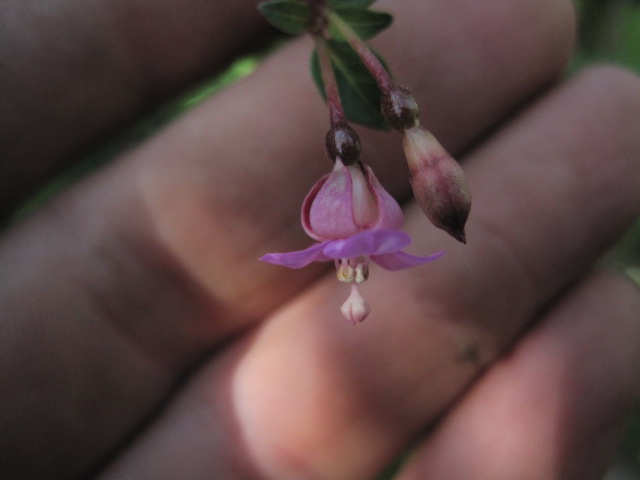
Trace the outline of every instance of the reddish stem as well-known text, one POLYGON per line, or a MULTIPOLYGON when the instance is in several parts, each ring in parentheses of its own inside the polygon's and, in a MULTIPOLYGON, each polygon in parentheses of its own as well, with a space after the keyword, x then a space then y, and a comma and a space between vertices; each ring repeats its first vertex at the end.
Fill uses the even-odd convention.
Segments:
POLYGON ((321 73, 322 81, 324 85, 325 93, 329 110, 331 126, 334 127, 346 123, 346 117, 342 105, 338 88, 330 58, 326 40, 321 35, 315 35, 316 46, 321 73))
POLYGON ((309 27, 309 32, 313 35, 321 35, 324 31, 326 27, 327 22, 325 13, 326 9, 326 0, 307 0, 307 4, 308 4, 312 12, 312 19, 311 23, 309 27))
POLYGON ((329 20, 334 27, 339 30, 342 35, 347 41, 360 58, 375 80, 382 93, 387 92, 394 84, 390 75, 381 62, 350 26, 343 21, 339 16, 331 12, 327 12, 329 20))

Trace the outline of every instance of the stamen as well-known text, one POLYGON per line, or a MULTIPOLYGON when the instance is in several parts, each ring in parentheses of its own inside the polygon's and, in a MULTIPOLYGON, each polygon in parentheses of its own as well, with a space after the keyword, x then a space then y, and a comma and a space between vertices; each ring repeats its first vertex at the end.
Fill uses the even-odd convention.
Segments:
POLYGON ((354 282, 355 276, 355 272, 350 264, 349 259, 340 259, 336 261, 337 277, 341 282, 350 283, 354 282))
POLYGON ((368 267, 369 263, 369 256, 361 256, 354 258, 343 258, 334 261, 337 273, 337 278, 341 281, 347 283, 363 283, 368 279, 369 273, 368 267))
POLYGON ((355 278, 356 283, 361 283, 365 282, 368 278, 369 274, 369 256, 362 256, 355 260, 357 262, 355 266, 356 273, 355 278))
POLYGON ((359 284, 360 283, 362 283, 366 281, 368 277, 368 266, 363 263, 359 263, 356 267, 355 282, 359 284))

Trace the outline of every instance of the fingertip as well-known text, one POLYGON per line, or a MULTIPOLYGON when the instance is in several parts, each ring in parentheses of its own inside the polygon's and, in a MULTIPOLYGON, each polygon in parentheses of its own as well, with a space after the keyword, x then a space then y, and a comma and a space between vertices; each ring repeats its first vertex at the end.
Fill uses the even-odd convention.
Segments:
POLYGON ((637 323, 637 313, 640 309, 640 292, 626 280, 615 274, 599 272, 590 276, 555 305, 536 327, 486 373, 415 452, 398 480, 489 478, 493 480, 555 478, 584 480, 601 478, 616 446, 629 411, 636 397, 638 380, 636 365, 640 364, 640 327, 637 323))

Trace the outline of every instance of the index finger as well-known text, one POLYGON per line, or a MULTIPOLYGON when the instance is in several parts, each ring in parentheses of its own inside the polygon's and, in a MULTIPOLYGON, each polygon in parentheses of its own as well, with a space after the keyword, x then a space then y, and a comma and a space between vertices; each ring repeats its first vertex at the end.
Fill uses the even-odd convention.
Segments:
POLYGON ((257 14, 254 0, 220 1, 187 0, 181 2, 136 0, 117 2, 54 0, 27 0, 3 3, 0 14, 0 121, 0 217, 6 214, 54 173, 75 160, 81 152, 150 109, 154 104, 224 65, 245 49, 257 44, 267 33, 266 25, 257 14))

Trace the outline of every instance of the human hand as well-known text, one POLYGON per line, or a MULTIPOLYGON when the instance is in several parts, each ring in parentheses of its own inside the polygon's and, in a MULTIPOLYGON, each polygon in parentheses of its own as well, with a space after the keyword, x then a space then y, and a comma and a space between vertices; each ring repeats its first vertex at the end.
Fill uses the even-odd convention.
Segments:
MULTIPOLYGON (((555 78, 569 55, 573 32, 570 1, 409 1, 380 3, 379 8, 394 12, 396 23, 376 44, 398 76, 422 99, 424 123, 454 152, 469 151, 462 159, 474 199, 465 247, 432 228, 413 204, 407 203, 406 222, 416 254, 446 249, 444 258, 427 266, 393 274, 374 268, 364 290, 375 310, 364 324, 352 329, 337 312, 345 292, 325 265, 292 272, 256 261, 264 252, 301 248, 310 243, 299 225, 299 204, 312 183, 330 168, 322 150, 327 115, 307 74, 308 40, 297 41, 270 57, 253 76, 204 103, 114 163, 80 182, 29 218, 5 231, 0 244, 0 353, 0 465, 4 478, 74 478, 87 473, 102 479, 359 479, 372 478, 411 445, 415 446, 398 479, 599 478, 637 390, 639 293, 626 281, 592 266, 639 213, 640 85, 634 76, 611 68, 593 69, 550 89, 514 114, 515 109, 555 78)), ((28 23, 20 32, 0 29, 10 41, 0 41, 15 66, 0 77, 4 102, 21 106, 2 124, 7 205, 26 193, 63 158, 203 72, 220 66, 244 45, 259 42, 262 34, 254 2, 133 2, 103 6, 58 0, 59 9, 32 16, 20 9, 39 2, 20 2, 2 22, 19 18, 28 23), (34 35, 51 39, 29 58, 34 35)), ((410 193, 398 135, 363 132, 364 157, 388 189, 401 198, 410 193)))

